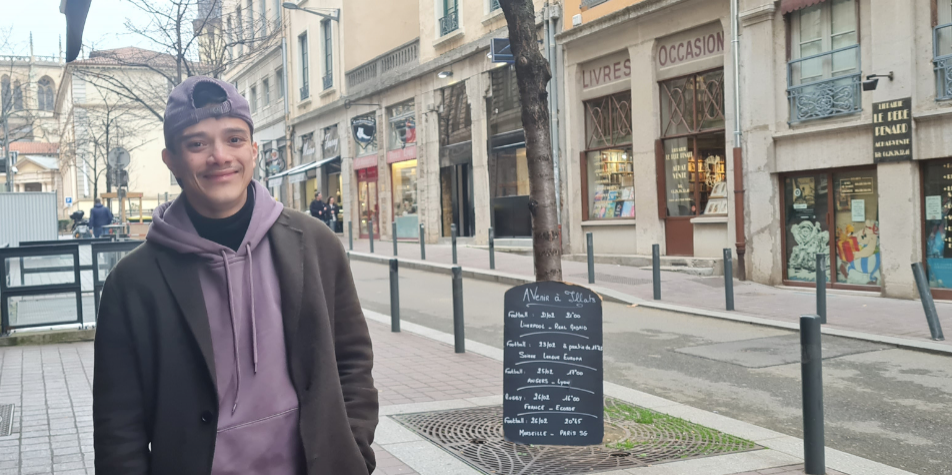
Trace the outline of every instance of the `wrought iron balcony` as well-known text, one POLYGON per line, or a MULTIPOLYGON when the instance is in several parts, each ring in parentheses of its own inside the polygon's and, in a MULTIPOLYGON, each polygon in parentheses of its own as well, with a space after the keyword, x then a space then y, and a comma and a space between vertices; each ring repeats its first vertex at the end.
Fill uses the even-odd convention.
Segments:
POLYGON ((308 85, 304 85, 304 86, 300 88, 301 100, 305 100, 305 99, 309 98, 309 87, 308 85))
POLYGON ((826 118, 856 113, 862 110, 860 46, 855 45, 794 60, 788 63, 787 80, 788 86, 787 91, 790 107, 790 123, 826 118))
POLYGON ((459 29, 459 15, 458 10, 454 8, 446 13, 445 16, 440 19, 440 28, 441 36, 444 36, 450 33, 459 29))
POLYGON ((940 101, 952 99, 952 23, 948 24, 940 25, 934 28, 934 68, 936 76, 936 100, 940 101))
POLYGON ((495 11, 501 8, 500 1, 501 0, 490 0, 490 12, 495 11))
POLYGON ((333 85, 333 76, 332 74, 328 74, 324 76, 323 75, 322 81, 323 79, 323 89, 325 90, 330 89, 333 85))

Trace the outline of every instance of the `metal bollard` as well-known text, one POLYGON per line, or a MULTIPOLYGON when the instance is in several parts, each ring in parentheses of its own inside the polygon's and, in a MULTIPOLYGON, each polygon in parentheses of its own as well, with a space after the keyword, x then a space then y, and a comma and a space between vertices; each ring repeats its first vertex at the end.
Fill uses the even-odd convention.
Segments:
POLYGON ((454 222, 451 226, 452 253, 452 262, 454 265, 457 264, 457 230, 456 225, 454 222))
POLYGON ((373 227, 374 222, 373 218, 368 219, 369 239, 369 245, 370 253, 374 254, 374 225, 373 227))
POLYGON ((348 221, 348 240, 349 250, 353 252, 353 240, 352 225, 352 221, 348 221))
POLYGON ((654 300, 661 300, 661 285, 660 262, 660 244, 653 244, 652 249, 652 270, 653 292, 653 296, 654 300))
POLYGON ((826 279, 825 258, 824 254, 818 253, 816 256, 816 299, 817 315, 819 316, 821 324, 827 324, 826 286, 826 279))
POLYGON ((400 307, 399 300, 398 264, 398 258, 392 258, 389 260, 390 268, 390 295, 391 317, 391 326, 392 332, 400 332, 400 318, 399 311, 400 307))
POLYGON ((934 302, 922 264, 917 262, 912 264, 914 276, 926 316, 930 331, 933 340, 938 341, 943 341, 944 337, 937 314, 934 302))
POLYGON ((493 270, 495 269, 494 248, 494 231, 491 226, 489 229, 489 257, 490 269, 493 270))
POLYGON ((804 435, 804 451, 805 473, 811 475, 825 475, 824 413, 823 402, 821 334, 820 318, 814 315, 805 315, 800 318, 802 393, 804 435))
POLYGON ((424 225, 420 223, 419 227, 420 231, 420 250, 421 260, 425 260, 425 238, 424 225))
POLYGON ((593 233, 591 232, 586 233, 587 245, 587 253, 588 275, 588 281, 591 285, 595 283, 594 254, 593 253, 593 233))
POLYGON ((391 235, 393 243, 393 255, 396 256, 398 255, 398 251, 397 230, 397 223, 394 221, 392 224, 392 235, 391 235))
POLYGON ((734 310, 733 276, 732 265, 732 254, 731 249, 726 248, 723 250, 724 260, 724 270, 725 288, 726 310, 730 311, 734 310))
POLYGON ((464 317, 463 314, 463 293, 461 267, 455 265, 452 269, 452 284, 453 306, 454 335, 455 343, 455 353, 465 353, 464 317))
POLYGON ((168 192, 165 192, 165 202, 168 202, 169 201, 168 196, 168 192))

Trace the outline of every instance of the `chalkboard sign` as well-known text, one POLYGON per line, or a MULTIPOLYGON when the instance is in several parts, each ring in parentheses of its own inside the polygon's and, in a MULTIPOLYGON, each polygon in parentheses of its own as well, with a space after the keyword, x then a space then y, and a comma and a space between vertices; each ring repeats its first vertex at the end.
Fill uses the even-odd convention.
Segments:
POLYGON ((601 444, 603 437, 603 391, 602 308, 601 297, 584 287, 556 282, 538 282, 515 287, 506 292, 504 306, 505 320, 504 341, 504 434, 507 441, 521 444, 582 446, 601 444))

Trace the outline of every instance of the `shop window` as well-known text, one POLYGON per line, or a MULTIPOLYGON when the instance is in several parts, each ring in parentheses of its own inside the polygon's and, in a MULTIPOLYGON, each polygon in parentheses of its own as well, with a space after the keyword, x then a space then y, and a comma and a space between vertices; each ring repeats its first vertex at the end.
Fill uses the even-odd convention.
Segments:
POLYGON ((831 0, 790 12, 791 60, 788 64, 788 94, 790 105, 790 123, 854 113, 861 110, 861 72, 860 47, 858 43, 858 21, 857 2, 853 0, 831 0))
POLYGON ((415 144, 416 140, 415 121, 415 114, 414 101, 413 100, 394 106, 388 109, 389 132, 388 145, 388 150, 396 150, 406 148, 406 145, 415 144))
POLYGON ((417 203, 417 160, 408 160, 400 162, 393 163, 391 171, 392 179, 392 184, 394 220, 397 226, 397 237, 404 239, 417 237, 419 221, 417 203))
POLYGON ((947 100, 952 99, 952 0, 934 0, 936 4, 937 23, 934 27, 933 36, 934 60, 934 66, 936 77, 936 100, 947 100))
POLYGON ((698 133, 711 130, 723 129, 725 125, 724 110, 724 76, 723 69, 711 71, 670 80, 661 83, 661 135, 667 137, 698 133))
POLYGON ((930 161, 923 164, 923 197, 925 254, 930 287, 937 289, 952 289, 952 161, 948 160, 941 161, 930 161))
POLYGON ((878 287, 882 285, 878 208, 878 188, 875 169, 809 174, 784 178, 784 208, 786 279, 790 281, 815 282, 817 253, 825 255, 824 266, 827 270, 827 279, 834 286, 861 286, 878 287))
POLYGON ((586 132, 586 145, 587 151, 582 153, 582 170, 585 188, 583 192, 583 211, 585 220, 624 218, 634 218, 634 164, 630 144, 632 140, 630 91, 585 102, 586 132))

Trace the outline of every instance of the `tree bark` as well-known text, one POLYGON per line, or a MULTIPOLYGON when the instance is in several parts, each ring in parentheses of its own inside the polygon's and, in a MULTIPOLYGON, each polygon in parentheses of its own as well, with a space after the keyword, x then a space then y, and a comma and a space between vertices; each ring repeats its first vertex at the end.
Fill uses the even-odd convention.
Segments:
POLYGON ((532 0, 501 0, 500 5, 507 21, 512 52, 515 59, 515 67, 522 108, 521 115, 526 138, 526 148, 530 186, 529 208, 532 218, 532 229, 535 275, 537 281, 562 281, 561 250, 561 232, 558 222, 558 210, 556 205, 553 160, 550 138, 550 121, 546 86, 552 76, 548 64, 539 47, 534 8, 532 0))

